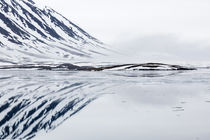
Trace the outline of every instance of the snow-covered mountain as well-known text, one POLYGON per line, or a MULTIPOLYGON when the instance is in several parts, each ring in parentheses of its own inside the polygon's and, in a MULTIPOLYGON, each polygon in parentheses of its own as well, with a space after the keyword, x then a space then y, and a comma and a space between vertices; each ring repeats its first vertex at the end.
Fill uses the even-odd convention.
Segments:
POLYGON ((96 55, 102 55, 105 51, 105 45, 101 42, 67 19, 52 9, 47 7, 43 9, 39 8, 33 1, 29 0, 0 0, 0 64, 8 63, 13 64, 26 64, 31 63, 35 64, 50 63, 56 63, 69 62, 80 59, 85 60, 88 58, 94 57, 96 55))

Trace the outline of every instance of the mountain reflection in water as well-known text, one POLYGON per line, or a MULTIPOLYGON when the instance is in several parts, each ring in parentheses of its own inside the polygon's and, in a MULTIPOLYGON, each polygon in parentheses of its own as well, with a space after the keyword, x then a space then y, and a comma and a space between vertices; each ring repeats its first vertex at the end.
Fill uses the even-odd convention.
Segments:
POLYGON ((47 131, 51 129, 54 129, 64 121, 79 111, 99 96, 106 93, 105 91, 109 86, 109 88, 113 85, 110 85, 103 80, 99 80, 99 82, 97 78, 92 77, 88 79, 84 79, 85 75, 78 76, 79 72, 61 72, 39 71, 0 71, 0 76, 0 139, 13 139, 20 138, 29 139, 35 136, 38 131, 43 130, 47 131))
MULTIPOLYGON (((185 71, 174 71, 156 72, 152 71, 144 72, 130 72, 118 71, 96 72, 57 71, 15 70, 1 70, 0 73, 0 139, 31 139, 39 132, 43 130, 47 132, 54 129, 66 120, 81 110, 90 103, 99 97, 105 94, 113 94, 114 89, 125 86, 129 84, 134 84, 149 83, 153 82, 160 83, 180 82, 179 78, 172 81, 170 81, 171 77, 175 77, 183 73, 185 71)), ((193 79, 184 79, 183 84, 193 79)), ((203 82, 201 78, 198 82, 203 82)))

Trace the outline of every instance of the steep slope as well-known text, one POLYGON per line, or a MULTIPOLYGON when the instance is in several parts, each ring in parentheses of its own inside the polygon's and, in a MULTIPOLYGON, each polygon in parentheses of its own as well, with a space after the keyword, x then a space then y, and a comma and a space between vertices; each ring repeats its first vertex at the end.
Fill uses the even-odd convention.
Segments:
POLYGON ((0 63, 22 64, 31 63, 39 64, 42 63, 59 63, 72 61, 81 59, 84 60, 92 57, 95 55, 101 55, 106 50, 103 43, 98 40, 90 35, 82 29, 52 9, 48 8, 42 9, 37 7, 37 6, 33 1, 29 0, 0 0, 0 63))

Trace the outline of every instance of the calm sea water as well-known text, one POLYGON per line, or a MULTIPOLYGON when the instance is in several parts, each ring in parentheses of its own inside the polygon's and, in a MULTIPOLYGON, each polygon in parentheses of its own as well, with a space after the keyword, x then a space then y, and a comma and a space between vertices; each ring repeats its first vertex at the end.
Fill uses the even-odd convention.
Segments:
POLYGON ((25 70, 0 70, 0 139, 44 139, 55 140, 59 139, 66 140, 82 140, 86 139, 95 140, 114 140, 118 139, 123 140, 210 140, 210 69, 200 69, 196 71, 113 71, 91 72, 49 71, 25 70))

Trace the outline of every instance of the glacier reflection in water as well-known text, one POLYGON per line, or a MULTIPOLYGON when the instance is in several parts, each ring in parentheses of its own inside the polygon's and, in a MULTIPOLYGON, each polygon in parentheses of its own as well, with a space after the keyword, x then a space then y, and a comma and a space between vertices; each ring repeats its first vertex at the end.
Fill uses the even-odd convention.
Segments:
MULTIPOLYGON (((0 139, 30 139, 37 135, 38 132, 43 131, 47 132, 54 129, 66 120, 81 110, 90 103, 105 94, 110 94, 124 92, 129 90, 134 93, 140 92, 144 92, 145 86, 152 93, 159 89, 167 86, 167 84, 176 86, 177 85, 187 85, 188 87, 193 86, 199 83, 202 88, 209 88, 210 78, 208 71, 201 72, 195 71, 183 72, 185 71, 163 71, 165 72, 157 71, 148 71, 143 72, 135 71, 117 71, 95 72, 87 72, 53 71, 19 70, 1 70, 0 73, 0 139), (140 85, 140 88, 132 88, 132 85, 140 85), (129 89, 125 87, 131 87, 129 89), (160 88, 153 88, 158 87, 160 88)), ((148 95, 144 96, 138 97, 135 102, 151 102, 155 103, 154 99, 148 95)), ((178 111, 184 110, 180 107, 174 107, 173 110, 178 111)), ((166 91, 170 93, 170 90, 166 91)))

